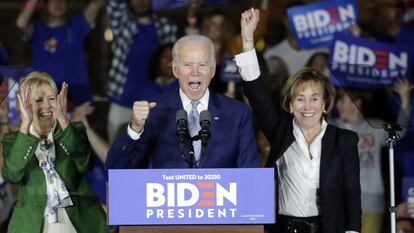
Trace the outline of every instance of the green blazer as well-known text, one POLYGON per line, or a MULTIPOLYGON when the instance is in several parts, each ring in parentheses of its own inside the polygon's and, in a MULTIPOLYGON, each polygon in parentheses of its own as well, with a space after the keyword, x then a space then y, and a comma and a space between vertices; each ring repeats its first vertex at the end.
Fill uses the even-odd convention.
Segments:
MULTIPOLYGON (((63 132, 58 123, 53 135, 56 153, 56 171, 64 182, 69 192, 73 205, 65 208, 70 219, 78 233, 107 233, 106 217, 105 213, 100 205, 96 196, 91 190, 84 177, 84 173, 88 171, 93 165, 93 158, 91 155, 91 147, 86 134, 86 129, 82 123, 70 123, 63 132)), ((38 165, 38 161, 35 154, 40 139, 30 134, 26 135, 18 131, 4 135, 2 142, 3 146, 4 166, 2 171, 2 175, 6 181, 19 184, 17 199, 8 228, 8 233, 22 233, 29 232, 38 233, 42 232, 43 216, 47 198, 45 177, 43 171, 38 165)))

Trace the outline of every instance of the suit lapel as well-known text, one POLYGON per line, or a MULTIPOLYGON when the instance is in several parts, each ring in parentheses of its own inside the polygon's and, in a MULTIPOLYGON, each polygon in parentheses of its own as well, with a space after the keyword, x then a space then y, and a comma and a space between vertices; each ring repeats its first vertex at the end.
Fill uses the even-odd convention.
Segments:
POLYGON ((219 122, 223 120, 224 119, 221 119, 223 115, 219 113, 223 111, 221 101, 219 100, 218 95, 214 92, 210 90, 210 94, 208 107, 208 111, 210 111, 211 115, 211 122, 210 127, 211 137, 208 143, 207 144, 207 148, 205 154, 202 158, 200 162, 200 167, 204 167, 204 161, 206 161, 206 157, 209 156, 209 145, 213 144, 211 140, 215 140, 214 137, 214 132, 220 132, 219 128, 220 126, 219 122))
POLYGON ((177 111, 184 108, 182 102, 182 101, 179 94, 179 89, 175 89, 174 92, 173 91, 168 99, 167 107, 177 111))
POLYGON ((326 131, 322 139, 321 157, 320 166, 320 189, 322 189, 325 185, 325 180, 329 178, 326 176, 330 175, 327 173, 330 162, 335 154, 334 148, 335 146, 335 128, 334 128, 328 124, 326 131))

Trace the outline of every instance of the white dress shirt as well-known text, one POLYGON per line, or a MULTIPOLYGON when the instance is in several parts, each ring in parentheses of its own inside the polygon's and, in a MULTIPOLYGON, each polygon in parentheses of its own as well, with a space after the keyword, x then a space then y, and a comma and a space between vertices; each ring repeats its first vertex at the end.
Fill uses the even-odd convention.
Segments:
POLYGON ((317 192, 319 188, 319 183, 320 161, 322 138, 325 132, 327 125, 326 121, 322 121, 321 130, 309 146, 303 134, 295 120, 293 120, 293 132, 295 140, 288 148, 277 162, 278 171, 279 193, 279 213, 284 215, 300 217, 305 217, 318 216, 319 212, 317 203, 318 199, 317 192))

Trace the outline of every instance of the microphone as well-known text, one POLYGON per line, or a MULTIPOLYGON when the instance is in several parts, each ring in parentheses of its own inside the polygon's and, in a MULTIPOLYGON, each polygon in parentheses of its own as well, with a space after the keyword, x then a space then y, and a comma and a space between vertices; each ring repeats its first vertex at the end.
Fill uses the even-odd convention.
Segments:
POLYGON ((180 144, 180 148, 181 148, 188 138, 188 128, 187 124, 188 120, 187 113, 185 110, 181 109, 182 110, 177 111, 176 116, 176 121, 177 129, 176 134, 178 138, 178 140, 180 144))
POLYGON ((201 140, 201 155, 203 155, 205 151, 207 143, 211 136, 210 129, 209 129, 211 122, 211 113, 207 110, 205 110, 200 113, 200 124, 201 128, 199 132, 199 136, 201 140))

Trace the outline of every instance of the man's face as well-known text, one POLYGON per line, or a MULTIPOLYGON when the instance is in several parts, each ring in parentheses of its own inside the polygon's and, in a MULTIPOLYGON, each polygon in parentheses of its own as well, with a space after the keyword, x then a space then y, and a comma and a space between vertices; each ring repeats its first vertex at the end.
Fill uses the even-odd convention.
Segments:
POLYGON ((180 86, 184 93, 192 100, 199 100, 204 94, 209 86, 210 82, 213 77, 215 73, 215 64, 212 64, 210 50, 207 44, 200 42, 188 42, 184 43, 178 47, 177 56, 177 62, 173 64, 173 72, 175 76, 179 81, 180 86))
POLYGON ((130 4, 131 7, 133 11, 136 15, 141 16, 149 14, 150 10, 150 6, 151 2, 150 0, 129 0, 130 4))

